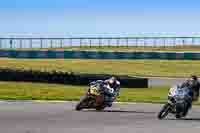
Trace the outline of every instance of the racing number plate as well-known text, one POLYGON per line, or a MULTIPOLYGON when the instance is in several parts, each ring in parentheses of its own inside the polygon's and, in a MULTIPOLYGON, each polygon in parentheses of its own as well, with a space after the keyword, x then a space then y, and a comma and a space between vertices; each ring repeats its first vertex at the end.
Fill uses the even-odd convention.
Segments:
POLYGON ((90 93, 93 95, 98 95, 98 91, 96 87, 94 86, 93 85, 90 89, 90 93))

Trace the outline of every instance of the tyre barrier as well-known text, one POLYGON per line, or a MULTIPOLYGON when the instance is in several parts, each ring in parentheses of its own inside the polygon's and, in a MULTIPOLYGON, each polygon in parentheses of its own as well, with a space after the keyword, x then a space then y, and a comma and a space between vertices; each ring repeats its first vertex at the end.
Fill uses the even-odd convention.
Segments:
POLYGON ((115 76, 121 82, 121 86, 123 87, 132 88, 148 88, 148 79, 146 78, 140 78, 120 75, 92 74, 81 74, 70 72, 51 71, 51 72, 40 71, 26 70, 21 70, 6 68, 1 68, 0 71, 0 81, 16 81, 31 82, 50 83, 66 84, 75 85, 89 85, 90 82, 97 80, 103 80, 107 79, 112 76, 115 76))
POLYGON ((122 87, 133 88, 148 88, 148 79, 146 78, 130 77, 131 76, 122 75, 118 76, 120 75, 114 75, 98 74, 81 74, 79 75, 78 76, 79 81, 80 79, 79 83, 84 85, 89 83, 93 81, 101 79, 101 80, 105 80, 111 77, 111 76, 115 76, 120 82, 122 87))

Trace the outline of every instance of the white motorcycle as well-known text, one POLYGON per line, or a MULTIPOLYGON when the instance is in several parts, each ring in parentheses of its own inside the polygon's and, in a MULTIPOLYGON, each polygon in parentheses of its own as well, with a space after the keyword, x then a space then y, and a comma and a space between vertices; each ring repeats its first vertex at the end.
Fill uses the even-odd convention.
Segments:
POLYGON ((191 104, 192 106, 192 97, 189 95, 190 91, 187 87, 183 88, 182 88, 178 86, 175 86, 171 88, 168 94, 168 101, 162 108, 158 115, 158 119, 162 119, 166 117, 169 113, 174 114, 177 119, 181 118, 186 116, 188 111, 190 107, 191 104))

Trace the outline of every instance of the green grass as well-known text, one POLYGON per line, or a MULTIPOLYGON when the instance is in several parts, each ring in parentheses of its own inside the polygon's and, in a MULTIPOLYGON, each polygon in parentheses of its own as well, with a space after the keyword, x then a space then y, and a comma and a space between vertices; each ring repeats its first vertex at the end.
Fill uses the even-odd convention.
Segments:
MULTIPOLYGON (((51 84, 31 83, 17 82, 19 83, 13 82, 0 82, 0 99, 3 100, 67 100, 71 101, 72 100, 77 100, 81 99, 79 98, 84 95, 86 86, 75 86, 65 85, 51 84)), ((118 101, 123 102, 151 102, 156 103, 165 102, 168 90, 169 87, 152 87, 148 88, 141 89, 122 88, 121 90, 121 94, 119 98, 118 97, 118 101)))
MULTIPOLYGON (((65 85, 51 84, 31 83, 17 82, 19 83, 13 82, 0 82, 0 99, 3 100, 54 100, 75 101, 79 100, 81 96, 83 96, 86 90, 86 86, 75 86, 65 85)), ((167 99, 167 95, 169 88, 169 86, 152 86, 148 88, 144 88, 136 89, 138 88, 132 89, 134 88, 122 88, 120 93, 120 97, 116 101, 123 102, 134 102, 155 103, 165 103, 167 99)), ((200 101, 196 103, 200 105, 200 101)))
POLYGON ((174 77, 187 77, 192 74, 195 74, 200 76, 200 61, 196 60, 195 61, 189 60, 93 60, 71 59, 67 60, 61 59, 16 59, 0 58, 0 67, 6 67, 16 69, 29 69, 47 71, 57 70, 60 71, 67 71, 67 72, 71 71, 81 73, 103 74, 112 74, 136 76, 153 76, 174 77))
POLYGON ((93 50, 98 51, 200 51, 200 46, 196 45, 198 46, 190 45, 181 45, 177 46, 159 46, 155 47, 149 46, 142 47, 144 46, 128 46, 130 47, 124 46, 118 46, 120 47, 114 46, 100 46, 102 47, 96 46, 91 46, 93 47, 85 46, 80 47, 76 46, 72 47, 56 48, 32 48, 16 49, 17 50, 90 50, 95 51, 93 50))
POLYGON ((14 82, 0 82, 0 99, 7 100, 78 100, 80 96, 84 94, 84 89, 81 89, 84 87, 76 86, 71 86, 52 84, 33 83, 29 83, 19 82, 18 83, 14 82))

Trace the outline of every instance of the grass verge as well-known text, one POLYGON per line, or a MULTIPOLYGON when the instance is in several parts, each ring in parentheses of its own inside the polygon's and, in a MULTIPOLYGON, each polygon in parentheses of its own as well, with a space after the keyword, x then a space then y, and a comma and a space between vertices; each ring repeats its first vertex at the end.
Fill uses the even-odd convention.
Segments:
POLYGON ((120 75, 141 76, 150 76, 173 77, 187 77, 192 74, 195 74, 200 76, 200 61, 196 60, 107 60, 75 59, 18 59, 0 58, 0 67, 6 67, 14 69, 30 69, 44 71, 51 71, 53 70, 64 71, 68 72, 71 71, 79 73, 102 74, 116 74, 120 75))
MULTIPOLYGON (((0 82, 0 99, 3 100, 59 100, 76 101, 80 99, 80 97, 84 95, 86 86, 72 86, 68 85, 48 84, 34 83, 14 82, 0 82)), ((135 102, 156 103, 162 103, 166 102, 167 98, 167 94, 169 89, 169 86, 154 86, 152 87, 140 89, 134 88, 136 89, 130 88, 122 88, 121 91, 120 96, 117 100, 117 101, 122 102, 135 102)), ((197 102, 197 104, 200 104, 200 102, 197 102)))

